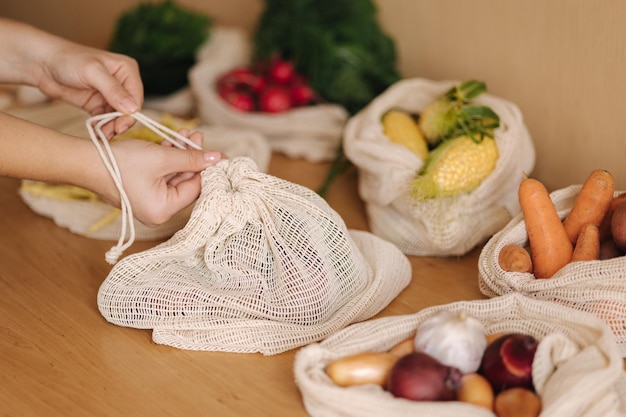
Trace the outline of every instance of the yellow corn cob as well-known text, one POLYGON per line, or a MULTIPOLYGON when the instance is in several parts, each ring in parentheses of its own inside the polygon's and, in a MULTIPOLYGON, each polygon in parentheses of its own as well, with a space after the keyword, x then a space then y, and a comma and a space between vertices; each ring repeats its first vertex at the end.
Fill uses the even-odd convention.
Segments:
POLYGON ((391 142, 403 145, 407 148, 422 160, 426 160, 429 152, 427 144, 415 121, 410 114, 404 111, 396 109, 392 109, 385 113, 382 118, 383 129, 385 134, 391 142))
POLYGON ((424 200, 444 196, 451 196, 472 191, 478 187, 481 183, 494 169, 499 155, 494 139, 486 137, 478 143, 468 136, 461 136, 456 138, 445 141, 432 151, 421 173, 414 180, 412 184, 412 197, 417 200, 424 200))

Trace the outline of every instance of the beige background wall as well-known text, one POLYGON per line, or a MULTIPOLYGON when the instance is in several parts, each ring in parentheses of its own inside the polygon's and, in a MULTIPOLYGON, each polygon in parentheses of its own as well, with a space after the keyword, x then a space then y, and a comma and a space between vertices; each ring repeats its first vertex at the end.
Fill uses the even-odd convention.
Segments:
MULTIPOLYGON (((626 144, 624 140, 626 122, 626 2, 619 0, 444 0, 378 0, 380 21, 385 30, 395 39, 399 54, 399 67, 404 77, 424 77, 434 79, 480 79, 486 81, 490 93, 510 100, 520 106, 536 146, 537 160, 533 175, 543 181, 550 190, 582 182, 593 168, 604 168, 614 173, 619 190, 626 190, 626 144)), ((0 15, 26 21, 54 33, 93 46, 106 47, 115 21, 120 14, 137 4, 138 0, 112 0, 97 2, 74 0, 4 0, 0 5, 0 15)), ((208 13, 219 23, 252 29, 263 6, 262 0, 179 0, 180 4, 208 13)))

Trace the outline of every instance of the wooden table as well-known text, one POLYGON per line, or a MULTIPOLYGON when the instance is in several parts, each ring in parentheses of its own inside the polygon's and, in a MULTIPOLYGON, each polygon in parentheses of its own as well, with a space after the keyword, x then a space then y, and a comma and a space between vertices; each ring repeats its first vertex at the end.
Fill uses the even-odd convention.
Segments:
MULTIPOLYGON (((81 416, 186 416, 307 416, 292 371, 295 350, 273 356, 246 354, 187 351, 154 344, 151 340, 151 331, 123 328, 107 323, 99 313, 96 302, 97 291, 111 268, 103 258, 113 242, 90 239, 72 233, 30 210, 18 195, 19 180, 0 178, 0 295, 0 416, 81 416)), ((477 287, 477 260, 479 253, 478 249, 461 258, 411 258, 414 276, 410 285, 379 316, 414 313, 428 306, 456 301, 484 298, 477 287)), ((349 228, 367 230, 367 223, 363 206, 357 194, 355 174, 346 174, 333 185, 328 196, 329 203, 345 220, 349 228)), ((270 174, 316 189, 327 172, 328 164, 313 164, 276 155, 271 159, 270 174)), ((159 242, 136 242, 126 254, 147 249, 159 242)))

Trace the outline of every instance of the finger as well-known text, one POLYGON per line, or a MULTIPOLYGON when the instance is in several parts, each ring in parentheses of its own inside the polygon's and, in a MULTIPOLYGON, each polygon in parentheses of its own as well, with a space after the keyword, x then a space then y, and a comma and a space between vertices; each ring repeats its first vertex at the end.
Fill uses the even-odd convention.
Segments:
POLYGON ((204 133, 199 131, 195 131, 189 136, 187 136, 191 141, 197 145, 202 148, 203 147, 204 139, 204 133))
MULTIPOLYGON (((101 66, 97 66, 92 69, 93 73, 89 78, 92 86, 102 94, 111 107, 118 111, 129 114, 138 111, 140 107, 136 100, 122 84, 119 80, 109 73, 105 67, 101 66)), ((136 90, 136 85, 132 87, 136 90)))
POLYGON ((183 182, 193 177, 196 173, 192 172, 186 172, 182 173, 179 173, 172 176, 168 179, 166 179, 167 184, 175 187, 182 182, 183 182))
POLYGON ((176 212, 192 204, 198 197, 201 191, 201 179, 199 173, 195 173, 189 178, 184 181, 182 181, 175 186, 168 186, 168 206, 176 212))
POLYGON ((128 115, 124 115, 114 120, 114 126, 115 134, 119 135, 125 132, 129 129, 135 124, 136 120, 132 117, 128 115))

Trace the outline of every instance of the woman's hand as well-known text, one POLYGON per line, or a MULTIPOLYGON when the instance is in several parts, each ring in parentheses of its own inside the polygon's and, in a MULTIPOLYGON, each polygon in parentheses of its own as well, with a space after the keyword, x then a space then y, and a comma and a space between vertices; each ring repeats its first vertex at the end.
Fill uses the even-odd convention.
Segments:
MULTIPOLYGON (((201 189, 201 171, 221 160, 224 156, 218 151, 203 151, 192 149, 181 149, 171 146, 168 141, 161 145, 139 140, 118 140, 110 143, 122 176, 122 182, 132 208, 134 217, 147 226, 155 226, 166 222, 177 212, 193 203, 199 196, 201 189)), ((109 178, 108 187, 100 195, 111 204, 119 206, 119 192, 109 178)), ((202 133, 183 129, 179 132, 200 146, 203 138, 202 133)))
MULTIPOLYGON (((137 62, 130 57, 81 45, 45 32, 29 25, 0 17, 0 56, 0 83, 31 85, 37 87, 47 96, 63 100, 85 110, 92 115, 110 112, 114 110, 127 114, 140 110, 143 104, 143 87, 137 62)), ((120 117, 104 131, 110 136, 122 133, 135 123, 131 117, 120 117)))

